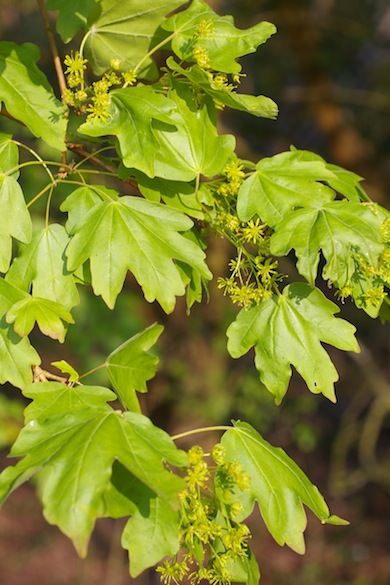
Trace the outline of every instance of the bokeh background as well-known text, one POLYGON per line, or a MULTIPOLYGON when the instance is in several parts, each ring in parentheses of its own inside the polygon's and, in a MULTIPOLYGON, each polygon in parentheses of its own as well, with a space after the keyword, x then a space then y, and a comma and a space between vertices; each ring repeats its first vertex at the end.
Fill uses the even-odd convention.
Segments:
MULTIPOLYGON (((160 359, 159 376, 149 384, 149 393, 143 397, 144 409, 154 422, 173 434, 198 425, 228 423, 231 418, 241 418, 253 424, 271 443, 282 446, 301 466, 326 497, 332 512, 350 520, 350 527, 323 527, 309 514, 306 555, 302 557, 274 543, 257 517, 252 522, 253 546, 259 561, 264 585, 390 585, 390 351, 389 328, 359 312, 347 303, 341 307, 341 316, 354 321, 363 352, 357 356, 330 350, 341 378, 337 386, 338 404, 332 405, 321 396, 311 396, 299 377, 295 376, 282 406, 276 408, 270 395, 261 386, 250 355, 236 362, 226 354, 225 330, 236 312, 212 285, 209 302, 194 308, 188 320, 182 301, 169 319, 154 305, 145 307, 131 278, 112 315, 101 300, 84 295, 74 315, 80 326, 68 333, 66 348, 36 340, 47 367, 54 359, 66 358, 80 371, 87 371, 101 363, 116 346, 155 320, 165 325, 164 343, 159 345, 160 359)), ((280 106, 278 121, 261 120, 230 110, 221 116, 221 131, 233 132, 237 135, 239 156, 254 160, 278 153, 292 146, 317 152, 330 162, 342 165, 366 178, 364 186, 373 199, 388 207, 390 200, 390 6, 388 0, 218 0, 210 2, 220 14, 234 14, 237 26, 245 28, 265 19, 275 23, 279 32, 255 53, 244 58, 242 92, 271 96, 280 106)), ((0 510, 0 585, 147 585, 159 582, 153 569, 136 579, 129 578, 126 555, 120 548, 121 521, 98 521, 87 558, 80 561, 67 539, 44 521, 33 484, 21 487, 0 510)), ((0 39, 36 43, 42 47, 40 66, 49 73, 52 63, 48 46, 43 37, 41 19, 35 0, 0 0, 0 39)), ((1 467, 6 464, 7 443, 16 436, 22 416, 23 404, 15 390, 5 387, 0 394, 0 427, 1 467)), ((210 241, 210 263, 217 274, 225 274, 229 249, 221 239, 210 241)), ((32 172, 24 174, 25 190, 37 193, 41 179, 32 172)), ((0 131, 21 132, 13 123, 0 117, 0 131)), ((108 383, 102 371, 91 382, 108 383)), ((212 443, 218 437, 204 439, 212 443)))

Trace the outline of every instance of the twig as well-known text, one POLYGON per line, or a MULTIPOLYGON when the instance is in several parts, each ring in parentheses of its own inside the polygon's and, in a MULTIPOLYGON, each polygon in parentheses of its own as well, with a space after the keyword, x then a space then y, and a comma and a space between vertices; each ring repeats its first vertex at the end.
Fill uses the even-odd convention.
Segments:
POLYGON ((62 68, 61 62, 57 48, 53 31, 47 12, 45 5, 43 0, 37 0, 38 5, 43 19, 45 28, 53 58, 55 68, 58 80, 59 87, 61 95, 63 94, 66 88, 66 82, 64 74, 62 68))

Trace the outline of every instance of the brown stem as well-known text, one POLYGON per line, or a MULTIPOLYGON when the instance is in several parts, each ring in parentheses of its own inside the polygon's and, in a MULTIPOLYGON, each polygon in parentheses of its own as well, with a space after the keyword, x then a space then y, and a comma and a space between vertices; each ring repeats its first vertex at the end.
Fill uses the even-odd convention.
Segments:
MULTIPOLYGON (((78 144, 68 143, 67 146, 68 150, 76 154, 83 159, 87 159, 93 164, 113 174, 117 175, 118 171, 115 167, 111 165, 106 163, 86 150, 82 145, 78 144)), ((136 181, 132 179, 125 179, 124 182, 130 185, 136 189, 138 194, 138 185, 136 181)))
POLYGON ((61 95, 63 94, 66 88, 66 82, 64 74, 62 68, 61 62, 57 48, 53 31, 47 12, 45 5, 43 0, 37 0, 38 5, 43 19, 46 32, 49 41, 50 47, 52 53, 54 64, 57 76, 61 95))

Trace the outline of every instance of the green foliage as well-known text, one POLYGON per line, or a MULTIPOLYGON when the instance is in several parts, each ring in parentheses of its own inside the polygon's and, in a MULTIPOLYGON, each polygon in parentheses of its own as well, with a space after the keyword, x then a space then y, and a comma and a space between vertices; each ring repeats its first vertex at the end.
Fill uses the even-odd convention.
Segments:
POLYGON ((305 505, 324 523, 343 524, 343 520, 331 515, 323 498, 304 473, 281 449, 271 446, 251 425, 241 422, 213 429, 224 433, 210 455, 195 445, 186 453, 175 445, 181 439, 208 429, 192 429, 172 438, 143 415, 137 393, 147 393, 147 383, 155 376, 159 360, 153 351, 164 329, 157 323, 142 328, 116 349, 95 369, 81 374, 63 358, 51 363, 63 376, 39 367, 41 360, 29 337, 39 346, 41 335, 64 344, 69 327, 82 325, 82 316, 75 308, 86 294, 98 296, 112 310, 125 291, 130 273, 145 304, 157 301, 166 314, 174 312, 177 297, 185 296, 187 312, 202 299, 211 277, 241 310, 228 329, 228 352, 237 359, 253 348, 261 382, 280 404, 286 392, 294 367, 312 391, 335 401, 336 370, 323 344, 347 351, 359 352, 354 325, 334 315, 340 310, 316 285, 321 278, 335 289, 336 300, 351 299, 371 317, 388 315, 387 289, 390 279, 390 220, 388 212, 372 202, 361 187, 362 178, 309 152, 294 149, 256 162, 239 160, 235 152, 235 137, 219 133, 218 110, 232 108, 257 117, 274 118, 278 108, 271 98, 240 93, 240 57, 253 52, 275 32, 275 26, 264 21, 246 30, 236 29, 231 17, 218 15, 203 1, 154 0, 148 3, 128 0, 90 0, 76 3, 48 0, 46 9, 58 11, 57 30, 64 43, 73 42, 64 60, 64 77, 57 71, 62 103, 37 65, 39 47, 0 42, 0 111, 27 129, 34 148, 6 133, 0 136, 0 383, 10 383, 29 399, 24 424, 10 452, 20 460, 0 473, 0 500, 41 470, 43 515, 71 538, 79 554, 84 557, 96 519, 127 517, 121 544, 129 553, 132 577, 155 564, 164 584, 179 583, 185 576, 192 583, 228 584, 235 581, 255 585, 261 575, 249 544, 251 534, 245 522, 257 501, 262 518, 277 543, 304 553, 305 505), (208 266, 208 240, 217 234, 233 246, 224 274, 212 274, 208 266), (300 283, 279 270, 279 259, 294 250, 300 283), (23 191, 25 168, 38 167, 40 187, 29 186, 29 197, 23 191), (109 385, 84 385, 84 378, 96 370, 106 370, 109 385), (85 34, 78 47, 75 39, 82 28, 85 34))

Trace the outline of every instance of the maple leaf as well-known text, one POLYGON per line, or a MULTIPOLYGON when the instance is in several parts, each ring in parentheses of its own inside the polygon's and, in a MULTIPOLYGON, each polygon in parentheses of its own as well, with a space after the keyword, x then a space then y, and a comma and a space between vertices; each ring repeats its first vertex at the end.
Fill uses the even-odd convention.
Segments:
POLYGON ((60 304, 68 311, 80 302, 74 278, 72 274, 66 270, 64 253, 69 241, 69 237, 64 227, 58 224, 52 224, 47 227, 35 233, 30 243, 20 246, 20 255, 14 259, 5 279, 28 293, 32 286, 32 296, 50 300, 60 304))
POLYGON ((257 500, 261 514, 269 531, 278 544, 282 546, 286 544, 297 553, 302 554, 306 551, 303 535, 307 523, 305 511, 303 505, 309 507, 323 523, 338 524, 348 524, 348 522, 330 514, 329 509, 324 499, 318 490, 299 467, 282 449, 271 445, 248 423, 236 421, 233 429, 224 433, 221 442, 226 450, 226 460, 235 462, 239 461, 252 481, 248 492, 241 492, 239 497, 244 508, 238 519, 246 518, 252 512, 255 501, 257 500))
POLYGON ((100 0, 89 14, 88 25, 93 34, 87 35, 86 50, 95 74, 100 75, 107 69, 111 59, 120 59, 123 69, 133 69, 138 66, 138 76, 143 78, 152 79, 157 75, 157 68, 153 60, 147 55, 157 35, 159 27, 165 16, 184 3, 183 0, 150 0, 146 3, 142 0, 133 0, 125 2, 121 0, 100 0))
POLYGON ((12 255, 12 237, 21 242, 28 243, 32 235, 32 225, 30 215, 28 211, 22 190, 16 179, 11 176, 2 175, 0 178, 0 204, 1 208, 0 221, 0 272, 6 272, 9 267, 12 255))
POLYGON ((246 30, 241 30, 235 27, 232 16, 221 16, 215 13, 209 5, 202 0, 193 0, 189 8, 172 16, 162 23, 162 28, 175 34, 171 42, 173 50, 180 59, 187 60, 191 59, 191 51, 195 46, 194 39, 206 52, 208 59, 208 64, 211 69, 227 73, 240 73, 241 65, 236 61, 239 57, 256 51, 259 45, 265 42, 270 36, 276 32, 276 27, 268 22, 261 22, 246 30), (208 23, 204 35, 201 31, 202 23, 208 23))
POLYGON ((140 412, 140 408, 138 402, 135 392, 147 392, 146 382, 155 376, 157 362, 159 358, 148 351, 156 342, 163 329, 161 325, 154 324, 141 332, 132 337, 120 346, 107 357, 106 364, 107 370, 114 388, 118 396, 125 408, 140 412))
POLYGON ((96 519, 103 516, 105 510, 104 495, 109 485, 114 461, 118 461, 127 469, 157 497, 161 498, 174 508, 178 506, 178 492, 183 486, 183 481, 169 471, 165 466, 164 461, 180 466, 186 463, 186 454, 178 450, 165 432, 153 425, 149 419, 138 413, 114 411, 106 402, 117 397, 107 388, 77 385, 72 388, 56 382, 32 383, 25 391, 25 395, 34 400, 25 411, 25 426, 20 433, 11 451, 11 456, 24 456, 15 466, 6 468, 0 476, 0 502, 4 500, 16 487, 28 479, 41 468, 51 469, 43 487, 42 498, 45 516, 49 523, 56 524, 71 539, 80 555, 85 556, 89 538, 96 519))
POLYGON ((36 67, 36 62, 40 57, 40 52, 37 46, 27 42, 23 45, 2 41, 0 45, 0 66, 1 70, 0 83, 0 101, 4 102, 9 113, 25 125, 35 136, 43 139, 48 145, 57 150, 64 151, 66 148, 64 142, 67 121, 65 117, 66 108, 56 98, 46 76, 36 67))
POLYGON ((384 217, 375 206, 369 206, 344 200, 326 203, 322 205, 310 206, 292 211, 275 228, 275 232, 271 238, 270 248, 272 253, 278 256, 287 255, 291 249, 295 249, 298 258, 297 267, 299 272, 313 286, 317 274, 320 249, 327 261, 323 269, 323 277, 340 286, 348 284, 352 277, 355 270, 353 260, 353 254, 358 254, 363 256, 371 266, 377 267, 378 259, 384 248, 384 244, 381 237, 381 227, 384 217))
MULTIPOLYGON (((212 276, 204 262, 205 255, 199 247, 178 232, 189 230, 193 224, 189 218, 163 205, 133 197, 124 196, 114 201, 104 201, 94 206, 84 219, 84 223, 74 228, 75 234, 67 248, 68 268, 73 271, 90 258, 92 285, 96 295, 101 295, 109 307, 113 308, 117 296, 121 290, 128 269, 132 272, 142 288, 147 302, 153 302, 156 298, 166 312, 171 312, 175 304, 175 297, 185 294, 185 289, 180 273, 173 260, 179 260, 194 268, 208 281, 212 276)), ((76 199, 72 205, 77 205, 76 199)))
POLYGON ((266 223, 272 227, 278 224, 293 208, 319 205, 333 200, 335 196, 334 192, 320 182, 336 178, 334 174, 328 169, 326 163, 322 160, 306 160, 306 151, 288 151, 269 158, 261 159, 256 166, 257 171, 244 181, 239 192, 237 202, 237 211, 239 218, 243 221, 247 221, 256 214, 266 223))
POLYGON ((176 110, 175 102, 147 86, 137 86, 111 91, 111 101, 108 113, 110 119, 106 122, 86 122, 79 127, 79 132, 91 136, 102 136, 111 134, 117 136, 119 143, 122 161, 125 166, 135 168, 150 176, 155 175, 154 162, 159 145, 152 130, 152 120, 157 120, 169 125, 171 133, 174 129, 176 124, 181 124, 181 119, 176 110))
POLYGON ((338 380, 338 374, 328 354, 322 346, 322 341, 340 349, 358 352, 359 347, 354 335, 355 327, 343 319, 335 318, 334 314, 339 312, 339 308, 325 297, 319 289, 314 289, 304 283, 295 283, 285 287, 281 295, 275 296, 248 310, 241 310, 236 320, 228 327, 228 352, 236 359, 255 347, 255 365, 260 374, 260 379, 270 392, 275 395, 277 404, 281 402, 286 392, 292 372, 291 364, 306 382, 310 391, 314 393, 321 393, 329 399, 335 402, 334 382, 338 380))

